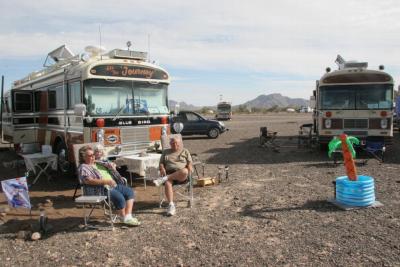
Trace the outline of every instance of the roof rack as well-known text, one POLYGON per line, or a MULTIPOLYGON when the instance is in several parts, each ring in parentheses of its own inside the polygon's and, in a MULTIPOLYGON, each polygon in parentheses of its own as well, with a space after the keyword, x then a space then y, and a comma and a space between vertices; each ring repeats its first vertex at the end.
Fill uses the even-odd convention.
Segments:
POLYGON ((111 58, 117 58, 132 59, 145 61, 147 58, 147 52, 143 52, 126 50, 118 49, 114 49, 109 52, 108 55, 111 58))
MULTIPOLYGON (((32 72, 25 77, 19 80, 14 81, 13 85, 16 86, 36 79, 47 74, 51 73, 55 71, 69 66, 72 65, 78 64, 81 60, 80 55, 76 55, 69 58, 65 59, 58 58, 58 61, 54 64, 45 66, 45 68, 41 70, 32 72)), ((50 54, 50 52, 48 56, 49 58, 50 54)), ((47 60, 48 59, 46 59, 45 64, 47 60)))

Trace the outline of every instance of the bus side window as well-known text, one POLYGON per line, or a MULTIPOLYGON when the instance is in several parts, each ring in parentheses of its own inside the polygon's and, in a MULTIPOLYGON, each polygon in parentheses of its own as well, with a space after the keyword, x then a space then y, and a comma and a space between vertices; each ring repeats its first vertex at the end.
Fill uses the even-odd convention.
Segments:
POLYGON ((35 108, 35 112, 39 112, 40 110, 41 93, 41 91, 36 91, 34 92, 35 108))
POLYGON ((55 110, 56 108, 56 92, 53 87, 52 89, 49 89, 48 94, 48 109, 51 110, 55 110))
POLYGON ((54 89, 56 89, 56 108, 57 110, 64 109, 64 101, 63 90, 63 86, 61 85, 62 86, 58 86, 54 89))
POLYGON ((81 98, 81 94, 80 81, 75 81, 77 82, 73 82, 68 85, 68 107, 69 109, 73 109, 76 104, 78 104, 82 103, 81 98))
POLYGON ((59 86, 51 88, 49 88, 48 93, 48 106, 49 110, 59 110, 64 108, 64 105, 63 100, 64 102, 63 93, 63 87, 64 86, 60 85, 59 86))
POLYGON ((14 111, 17 112, 31 112, 33 111, 32 104, 32 93, 30 92, 15 92, 14 95, 14 111))

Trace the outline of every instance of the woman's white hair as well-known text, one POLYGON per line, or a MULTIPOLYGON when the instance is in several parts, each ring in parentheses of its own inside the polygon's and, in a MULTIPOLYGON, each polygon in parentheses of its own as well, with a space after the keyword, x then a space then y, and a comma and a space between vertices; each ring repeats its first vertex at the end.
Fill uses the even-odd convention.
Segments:
POLYGON ((93 148, 94 152, 98 152, 99 151, 104 152, 104 146, 100 144, 95 144, 93 148))

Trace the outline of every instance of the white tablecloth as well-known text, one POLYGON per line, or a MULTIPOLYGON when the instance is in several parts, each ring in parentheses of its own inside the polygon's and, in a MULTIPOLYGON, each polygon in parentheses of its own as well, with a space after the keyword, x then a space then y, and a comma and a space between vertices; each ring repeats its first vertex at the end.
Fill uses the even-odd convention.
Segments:
POLYGON ((152 167, 158 169, 160 160, 161 154, 147 154, 147 156, 142 157, 138 155, 136 155, 124 156, 116 159, 116 162, 117 166, 125 166, 126 164, 128 172, 136 173, 140 175, 141 176, 145 176, 146 172, 147 169, 152 167))
POLYGON ((24 159, 27 170, 27 171, 31 171, 35 173, 36 175, 36 166, 39 164, 44 163, 48 163, 53 170, 57 170, 57 156, 58 155, 50 153, 52 154, 33 153, 35 154, 31 154, 21 155, 24 159))

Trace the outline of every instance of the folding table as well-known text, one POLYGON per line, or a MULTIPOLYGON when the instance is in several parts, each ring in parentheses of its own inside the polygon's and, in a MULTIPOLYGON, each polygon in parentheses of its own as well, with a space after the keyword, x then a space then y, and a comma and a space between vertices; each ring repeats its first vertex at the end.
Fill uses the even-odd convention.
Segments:
POLYGON ((116 162, 117 166, 127 166, 127 171, 129 172, 131 185, 132 187, 132 173, 136 173, 140 175, 144 181, 144 185, 146 190, 146 182, 149 178, 148 176, 148 172, 151 168, 156 169, 158 170, 161 154, 148 154, 145 156, 135 155, 123 156, 117 159, 116 162))
POLYGON ((35 184, 41 175, 44 174, 46 175, 49 180, 51 178, 47 172, 49 168, 54 169, 52 170, 57 170, 57 159, 58 159, 57 155, 52 153, 48 154, 39 153, 35 153, 33 154, 29 154, 21 155, 24 159, 27 171, 31 171, 36 175, 31 185, 35 184), (39 172, 36 171, 39 170, 39 172))

